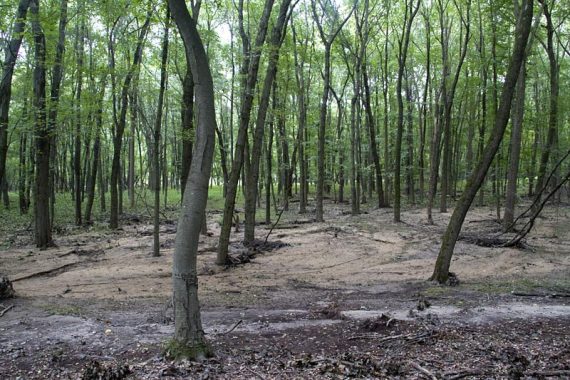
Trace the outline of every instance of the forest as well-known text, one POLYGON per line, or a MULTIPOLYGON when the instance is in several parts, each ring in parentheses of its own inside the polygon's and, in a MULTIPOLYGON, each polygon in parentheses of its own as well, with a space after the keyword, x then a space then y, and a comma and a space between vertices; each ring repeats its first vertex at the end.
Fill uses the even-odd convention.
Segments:
POLYGON ((563 90, 570 85, 570 4, 565 0, 217 0, 212 2, 173 0, 0 0, 0 379, 116 379, 193 378, 262 379, 315 378, 474 379, 485 378, 542 379, 570 378, 570 99, 563 90))

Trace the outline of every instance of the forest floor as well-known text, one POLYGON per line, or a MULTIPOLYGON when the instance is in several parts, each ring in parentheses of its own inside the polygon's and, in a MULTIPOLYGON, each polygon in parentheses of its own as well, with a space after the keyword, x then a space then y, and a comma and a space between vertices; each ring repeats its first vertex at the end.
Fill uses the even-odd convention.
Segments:
MULTIPOLYGON (((55 237, 58 247, 40 251, 31 244, 30 231, 19 231, 2 238, 10 243, 10 247, 0 252, 0 270, 11 278, 18 297, 0 303, 0 370, 0 379, 119 378, 145 379, 170 378, 280 379, 355 378, 448 379, 473 378, 570 378, 570 205, 548 207, 527 240, 528 249, 480 247, 467 238, 458 242, 451 268, 461 282, 455 287, 440 286, 428 281, 450 213, 434 212, 435 225, 427 225, 424 208, 404 211, 401 224, 392 222, 392 209, 372 209, 357 217, 349 216, 350 205, 326 204, 325 223, 316 223, 294 211, 286 212, 256 256, 244 265, 221 268, 213 265, 221 215, 219 211, 208 212, 208 236, 202 237, 199 249, 199 277, 203 324, 216 356, 202 363, 174 362, 163 356, 165 344, 173 333, 171 294, 171 264, 176 226, 174 221, 165 220, 161 227, 162 257, 151 258, 152 228, 147 219, 132 215, 124 220, 122 229, 112 232, 97 224, 90 229, 62 228, 55 237)), ((474 208, 469 214, 462 231, 469 236, 494 236, 501 231, 491 208, 474 208)), ((241 233, 232 234, 232 255, 242 254, 241 233)), ((258 225, 257 232, 261 242, 268 233, 270 226, 258 225)))

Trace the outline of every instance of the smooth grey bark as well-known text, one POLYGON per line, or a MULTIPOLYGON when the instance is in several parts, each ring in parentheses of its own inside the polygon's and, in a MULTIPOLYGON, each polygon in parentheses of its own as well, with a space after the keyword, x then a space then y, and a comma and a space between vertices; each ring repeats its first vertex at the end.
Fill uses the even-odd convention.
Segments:
POLYGON ((264 43, 268 27, 270 16, 274 1, 272 0, 266 0, 264 10, 259 25, 254 47, 250 52, 249 39, 243 27, 243 0, 240 0, 240 25, 244 54, 246 57, 242 66, 241 73, 244 75, 242 83, 242 99, 240 113, 240 122, 236 144, 235 153, 230 174, 225 201, 223 218, 219 240, 216 264, 221 265, 227 264, 229 242, 235 207, 235 201, 237 193, 240 174, 244 166, 245 151, 247 140, 247 132, 249 125, 253 103, 253 99, 256 86, 262 47, 264 43))
POLYGON ((0 182, 5 175, 6 160, 8 148, 9 109, 11 97, 11 86, 14 69, 24 33, 27 13, 31 0, 20 0, 14 19, 12 36, 5 49, 5 54, 2 69, 2 76, 0 79, 0 182))
POLYGON ((189 65, 195 82, 195 103, 197 118, 196 139, 194 145, 194 150, 177 228, 172 277, 173 281, 173 301, 175 324, 174 338, 177 345, 184 348, 178 351, 179 355, 195 359, 202 359, 211 354, 211 350, 207 344, 201 321, 198 293, 198 280, 196 268, 196 262, 199 237, 206 206, 215 144, 215 132, 216 126, 213 82, 206 53, 195 22, 190 15, 183 0, 169 0, 168 4, 183 40, 189 65))
POLYGON ((449 275, 449 269, 454 249, 466 215, 476 195, 484 180, 486 174, 500 145, 510 116, 511 106, 517 80, 524 57, 533 15, 533 0, 524 0, 521 7, 520 17, 517 21, 513 51, 504 82, 499 106, 496 116, 493 130, 482 156, 467 182, 465 189, 455 208, 442 240, 442 243, 431 280, 441 283, 447 282, 449 275))

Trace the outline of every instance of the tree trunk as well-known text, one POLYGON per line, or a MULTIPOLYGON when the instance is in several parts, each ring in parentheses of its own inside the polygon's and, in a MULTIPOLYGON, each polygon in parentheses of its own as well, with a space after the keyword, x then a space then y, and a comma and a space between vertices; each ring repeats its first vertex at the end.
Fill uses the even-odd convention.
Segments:
POLYGON ((398 122, 395 146, 395 167, 394 190, 394 222, 401 222, 401 189, 401 152, 404 123, 404 107, 402 95, 402 85, 408 50, 411 29, 413 21, 419 9, 420 4, 420 0, 414 5, 414 0, 406 0, 405 8, 406 12, 402 33, 398 41, 399 52, 398 57, 398 71, 396 91, 398 106, 398 122))
POLYGON ((547 34, 547 40, 546 49, 549 60, 549 78, 550 82, 549 109, 548 130, 546 144, 543 149, 540 159, 538 177, 535 190, 535 205, 540 204, 540 200, 544 189, 548 186, 547 175, 547 170, 551 155, 555 146, 557 132, 558 118, 559 77, 559 66, 556 55, 554 43, 554 35, 555 31, 550 11, 547 3, 543 2, 543 12, 547 22, 546 28, 547 34))
POLYGON ((44 249, 53 244, 50 219, 49 200, 50 195, 49 188, 49 177, 50 135, 51 132, 46 122, 46 69, 45 65, 46 49, 45 37, 40 23, 39 8, 39 0, 32 0, 30 4, 30 9, 35 50, 34 59, 34 79, 33 83, 34 91, 35 127, 36 150, 35 155, 36 174, 35 179, 35 203, 34 207, 35 215, 35 242, 37 247, 44 249))
MULTIPOLYGON (((283 0, 281 3, 277 21, 273 29, 269 44, 270 53, 269 53, 267 69, 260 100, 255 128, 251 153, 252 160, 248 173, 245 198, 245 216, 244 243, 249 244, 253 243, 255 236, 255 224, 256 202, 258 194, 258 186, 260 157, 262 156, 262 150, 266 119, 267 111, 269 105, 270 95, 277 72, 277 68, 279 57, 279 52, 282 42, 286 23, 286 19, 291 0, 283 0)), ((284 199, 288 199, 289 186, 285 186, 284 199)), ((286 177, 289 178, 288 171, 286 177)))
POLYGON ((156 118, 154 128, 154 150, 153 163, 155 176, 154 191, 153 229, 153 256, 156 257, 160 256, 160 240, 159 236, 160 226, 160 193, 161 185, 160 150, 161 130, 163 111, 164 99, 167 83, 167 66, 169 38, 170 10, 167 4, 166 9, 165 25, 162 45, 161 66, 161 75, 156 118))
POLYGON ((12 36, 5 49, 5 56, 2 65, 3 70, 0 85, 0 182, 5 175, 6 160, 8 148, 8 134, 9 110, 11 95, 11 86, 14 69, 24 33, 27 13, 31 0, 20 0, 15 16, 14 21, 12 36))
MULTIPOLYGON (((249 124, 253 102, 254 91, 256 86, 262 47, 265 41, 270 16, 274 1, 272 0, 266 0, 263 12, 258 29, 255 44, 250 59, 245 59, 241 72, 244 76, 241 108, 240 113, 240 124, 236 143, 235 156, 233 160, 225 201, 223 219, 220 233, 218 251, 216 261, 217 265, 226 265, 228 258, 228 248, 235 207, 235 202, 240 174, 243 168, 244 158, 247 139, 247 131, 249 124)), ((249 56, 249 48, 248 39, 243 28, 243 0, 240 0, 240 26, 244 48, 244 55, 249 56)))
POLYGON ((119 118, 117 122, 113 142, 113 155, 111 171, 111 203, 110 228, 114 229, 118 228, 119 202, 119 190, 122 195, 121 164, 121 158, 123 137, 126 121, 126 117, 128 106, 128 96, 133 78, 139 66, 142 59, 142 53, 144 41, 150 24, 151 16, 150 10, 147 14, 145 22, 142 27, 139 35, 134 55, 133 62, 124 80, 121 93, 121 108, 119 118))
POLYGON ((506 231, 513 224, 517 189, 517 181, 519 169, 519 164, 521 147, 522 131, 524 114, 525 94, 525 82, 526 80, 525 65, 523 61, 520 71, 515 92, 515 98, 512 111, 512 125, 510 147, 509 164, 507 176, 507 183, 505 205, 503 220, 503 227, 506 231))
POLYGON ((181 354, 192 359, 202 359, 211 353, 206 341, 201 321, 198 297, 198 281, 196 267, 197 250, 202 220, 204 216, 207 201, 209 180, 211 172, 215 142, 215 132, 216 126, 213 83, 209 67, 208 59, 194 21, 189 14, 184 1, 180 0, 169 0, 170 9, 184 42, 188 64, 191 68, 193 77, 197 79, 195 88, 197 113, 197 124, 195 148, 186 186, 184 199, 178 225, 173 263, 173 299, 175 322, 175 340, 179 346, 184 348, 181 354))
POLYGON ((455 208, 443 238, 433 274, 431 279, 440 283, 445 283, 449 277, 449 269, 454 248, 466 215, 482 183, 502 140, 509 118, 513 95, 521 66, 525 56, 525 50, 531 26, 533 11, 533 0, 524 0, 522 6, 519 19, 516 26, 514 48, 505 79, 499 108, 496 115, 494 128, 480 161, 468 180, 464 191, 455 208))
POLYGON ((81 165, 81 133, 82 123, 81 100, 83 80, 83 59, 85 23, 84 18, 80 21, 82 25, 77 27, 78 31, 75 49, 77 56, 77 73, 76 102, 75 114, 76 120, 74 135, 74 180, 75 202, 75 224, 79 227, 82 223, 82 204, 81 165))

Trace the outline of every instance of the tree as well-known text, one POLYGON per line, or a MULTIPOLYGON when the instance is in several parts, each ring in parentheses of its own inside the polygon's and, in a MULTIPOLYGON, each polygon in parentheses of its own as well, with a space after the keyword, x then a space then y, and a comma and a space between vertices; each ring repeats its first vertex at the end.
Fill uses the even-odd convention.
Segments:
POLYGON ((32 30, 34 38, 34 80, 33 85, 34 95, 36 151, 35 156, 36 165, 34 214, 35 216, 35 242, 37 247, 44 249, 53 245, 50 216, 49 203, 50 194, 49 189, 49 174, 50 168, 49 161, 51 144, 50 129, 46 122, 46 47, 45 36, 41 25, 39 12, 40 6, 39 0, 32 0, 30 4, 30 9, 32 25, 32 30))
POLYGON ((273 28, 272 34, 269 42, 270 50, 266 72, 265 80, 264 82, 254 131, 253 144, 251 151, 251 162, 246 180, 244 243, 251 244, 254 242, 256 202, 258 194, 259 164, 262 152, 263 138, 265 129, 266 117, 269 104, 270 95, 277 72, 277 68, 279 57, 279 50, 283 40, 284 30, 286 25, 288 12, 291 0, 283 0, 280 6, 277 22, 273 28))
POLYGON ((240 174, 244 163, 245 149, 247 141, 247 134, 253 103, 253 98, 254 92, 256 86, 262 47, 265 41, 269 20, 274 1, 272 0, 266 0, 253 49, 250 52, 249 39, 243 24, 243 0, 239 0, 240 27, 244 56, 244 61, 242 65, 241 72, 243 76, 242 100, 240 112, 240 122, 236 144, 235 155, 234 157, 227 187, 222 225, 219 239, 218 252, 216 260, 216 264, 221 265, 227 264, 228 258, 228 247, 235 207, 235 202, 240 174))
POLYGON ((8 148, 8 134, 9 112, 11 93, 12 79, 17 58, 20 48, 24 32, 27 13, 31 0, 20 0, 14 19, 14 23, 12 36, 5 49, 5 55, 2 67, 2 75, 0 83, 0 182, 2 182, 5 174, 6 163, 6 159, 8 148))
POLYGON ((167 5, 164 32, 162 44, 161 65, 160 85, 159 94, 157 105, 157 111, 154 128, 154 151, 153 162, 155 177, 154 189, 153 232, 153 256, 157 257, 160 256, 160 241, 159 237, 160 221, 160 184, 161 180, 160 175, 160 150, 161 130, 163 114, 164 99, 167 83, 167 63, 168 57, 169 35, 170 11, 167 5))
MULTIPOLYGON (((336 26, 333 23, 332 31, 328 33, 324 31, 322 16, 317 15, 316 0, 311 0, 311 7, 314 20, 317 25, 320 37, 325 49, 324 56, 323 87, 320 108, 319 118, 318 141, 317 171, 316 210, 316 222, 324 222, 323 212, 323 208, 325 173, 325 143, 327 108, 331 78, 331 50, 333 42, 351 16, 357 6, 354 5, 348 15, 336 26)), ((322 8, 321 11, 326 14, 329 9, 322 8)), ((333 22, 337 23, 338 15, 333 22)), ((336 16, 336 9, 334 12, 336 16)))
POLYGON ((206 341, 201 321, 198 297, 198 281, 196 267, 197 250, 202 221, 204 217, 215 144, 215 132, 216 126, 213 83, 207 56, 195 22, 190 15, 183 0, 168 0, 169 6, 185 46, 187 64, 191 67, 192 75, 195 80, 195 89, 197 116, 197 124, 195 145, 177 229, 175 250, 173 260, 173 301, 175 321, 174 339, 179 349, 177 356, 184 356, 194 359, 201 359, 210 355, 211 351, 206 341))
POLYGON ((132 81, 135 74, 138 69, 142 59, 143 46, 145 38, 149 28, 152 13, 149 9, 146 16, 146 19, 139 33, 132 64, 129 69, 123 83, 121 93, 121 106, 119 118, 118 118, 113 139, 113 155, 111 171, 111 200, 110 227, 114 229, 118 228, 119 204, 119 190, 123 191, 119 187, 121 163, 121 157, 123 137, 126 123, 126 118, 128 106, 128 97, 132 81))
POLYGON ((411 31, 413 21, 418 12, 420 4, 420 0, 416 2, 413 0, 405 0, 405 9, 404 22, 401 33, 398 40, 398 72, 396 89, 396 93, 398 104, 398 122, 395 149, 395 168, 394 191, 394 222, 401 222, 401 188, 401 151, 404 122, 404 107, 402 95, 402 84, 405 70, 411 31))
POLYGON ((510 116, 512 100, 517 80, 525 55, 525 50, 530 32, 533 13, 533 0, 523 0, 519 18, 516 25, 514 47, 504 83, 499 106, 496 116, 493 130, 480 160, 468 180, 463 193, 455 208, 442 240, 442 243, 431 280, 444 283, 449 279, 449 269, 454 248, 466 215, 482 183, 502 140, 510 116))

